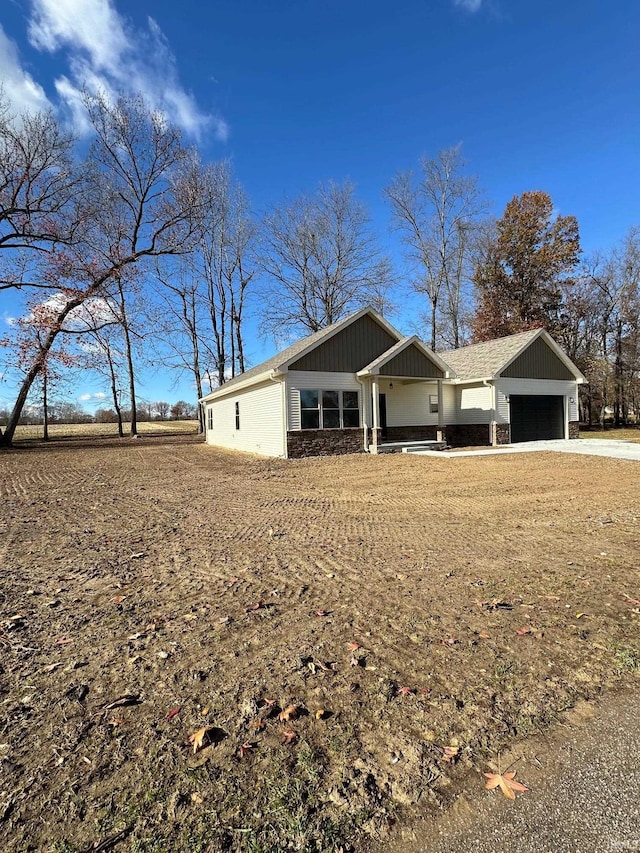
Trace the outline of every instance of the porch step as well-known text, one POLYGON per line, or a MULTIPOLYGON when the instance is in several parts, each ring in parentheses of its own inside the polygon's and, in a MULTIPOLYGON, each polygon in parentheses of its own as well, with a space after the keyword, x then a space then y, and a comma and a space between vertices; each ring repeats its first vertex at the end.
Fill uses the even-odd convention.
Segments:
POLYGON ((445 441, 429 440, 419 440, 417 441, 408 441, 386 442, 378 445, 377 450, 378 454, 385 453, 396 453, 400 452, 407 453, 413 453, 428 450, 437 451, 446 449, 447 445, 445 441))
POLYGON ((403 453, 414 453, 426 450, 438 451, 442 451, 446 450, 448 446, 445 441, 426 441, 416 445, 405 446, 401 449, 403 453))

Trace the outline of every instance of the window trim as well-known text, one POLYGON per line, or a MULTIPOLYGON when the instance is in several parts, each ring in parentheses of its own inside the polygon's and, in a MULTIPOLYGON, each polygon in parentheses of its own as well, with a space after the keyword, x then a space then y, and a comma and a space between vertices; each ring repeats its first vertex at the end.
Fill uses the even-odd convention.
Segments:
POLYGON ((240 410, 239 401, 235 401, 235 428, 238 432, 240 429, 240 410))
POLYGON ((213 430, 214 426, 213 425, 213 406, 208 406, 207 409, 207 429, 209 430, 213 430))

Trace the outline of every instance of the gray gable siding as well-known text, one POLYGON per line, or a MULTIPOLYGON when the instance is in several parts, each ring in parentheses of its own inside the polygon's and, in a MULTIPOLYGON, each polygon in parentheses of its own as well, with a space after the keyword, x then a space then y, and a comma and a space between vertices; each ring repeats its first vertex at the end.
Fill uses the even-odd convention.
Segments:
POLYGON ((380 374, 390 376, 404 376, 428 378, 441 378, 445 375, 437 366, 418 349, 415 345, 411 344, 385 364, 380 369, 380 374))
POLYGON ((550 348, 544 340, 538 338, 500 374, 504 378, 523 378, 557 380, 571 380, 575 379, 574 375, 550 348))
POLYGON ((370 316, 366 314, 296 361, 289 365, 289 370, 356 373, 378 357, 398 341, 384 329, 370 316))

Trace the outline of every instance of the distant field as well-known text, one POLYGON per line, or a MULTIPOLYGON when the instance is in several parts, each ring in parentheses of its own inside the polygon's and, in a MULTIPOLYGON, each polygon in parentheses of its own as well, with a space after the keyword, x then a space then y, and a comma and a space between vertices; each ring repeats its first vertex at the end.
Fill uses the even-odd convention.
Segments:
MULTIPOLYGON (((55 439, 83 436, 91 437, 106 436, 118 436, 117 424, 55 424, 49 426, 49 437, 55 439)), ((197 420, 177 420, 175 421, 164 421, 142 422, 138 424, 138 433, 143 434, 189 433, 197 431, 197 420)), ((42 425, 19 425, 13 440, 17 441, 38 439, 42 438, 42 425)), ((129 434, 130 424, 125 422, 124 426, 125 436, 129 434)))
POLYGON ((611 427, 605 430, 589 430, 587 431, 581 430, 580 437, 586 439, 599 439, 620 440, 636 442, 640 443, 640 427, 615 428, 611 427))

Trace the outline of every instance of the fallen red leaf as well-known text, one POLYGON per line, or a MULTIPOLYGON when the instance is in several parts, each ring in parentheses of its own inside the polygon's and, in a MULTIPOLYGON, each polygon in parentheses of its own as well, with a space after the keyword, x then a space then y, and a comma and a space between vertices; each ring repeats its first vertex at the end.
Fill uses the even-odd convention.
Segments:
POLYGON ((397 695, 401 696, 405 696, 412 695, 415 693, 415 689, 408 687, 399 687, 397 691, 397 695))
POLYGON ((350 642, 347 647, 349 651, 353 652, 358 650, 361 648, 360 644, 354 641, 355 642, 350 642))
POLYGON ((173 707, 167 714, 165 719, 170 720, 174 718, 180 711, 180 707, 173 707))
POLYGON ((247 755, 251 751, 255 748, 256 744, 252 742, 246 741, 239 747, 238 754, 241 758, 247 755))
POLYGON ((297 739, 297 733, 292 729, 285 729, 282 734, 283 734, 283 743, 287 745, 293 744, 297 739))
POLYGON ((324 617, 330 615, 330 611, 325 610, 321 608, 316 611, 316 615, 319 617, 324 617))
POLYGON ((246 613, 254 612, 259 610, 265 606, 265 601, 261 600, 256 603, 245 608, 246 613))

